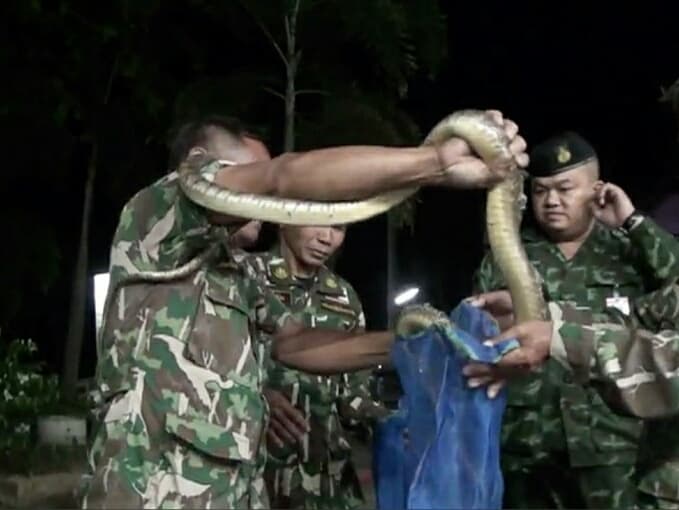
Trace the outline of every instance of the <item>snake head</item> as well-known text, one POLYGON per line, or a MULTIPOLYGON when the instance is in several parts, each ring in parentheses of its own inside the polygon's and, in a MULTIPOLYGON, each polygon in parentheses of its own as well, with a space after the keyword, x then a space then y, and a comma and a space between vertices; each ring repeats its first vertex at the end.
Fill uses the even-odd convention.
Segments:
POLYGON ((443 312, 426 303, 424 304, 415 304, 404 307, 399 314, 396 321, 396 333, 400 336, 408 337, 419 333, 434 325, 450 325, 450 321, 447 315, 443 312))

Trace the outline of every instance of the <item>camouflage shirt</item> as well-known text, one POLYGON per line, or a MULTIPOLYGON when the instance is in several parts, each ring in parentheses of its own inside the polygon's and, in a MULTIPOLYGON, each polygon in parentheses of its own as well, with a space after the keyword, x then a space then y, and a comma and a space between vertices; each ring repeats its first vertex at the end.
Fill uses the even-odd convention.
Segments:
MULTIPOLYGON (((333 458, 344 458, 351 449, 343 434, 342 425, 354 425, 368 418, 383 416, 387 411, 372 399, 369 389, 369 371, 328 376, 312 375, 284 366, 270 358, 271 337, 265 334, 260 344, 264 350, 261 359, 265 360, 266 385, 281 392, 304 413, 311 426, 311 433, 299 451, 288 450, 271 452, 278 458, 286 458, 288 462, 304 461, 327 462, 329 456, 333 458)), ((321 267, 313 278, 304 279, 293 276, 277 247, 266 253, 254 254, 246 259, 249 266, 260 274, 264 284, 286 305, 299 321, 310 327, 357 332, 365 329, 365 319, 361 302, 353 287, 346 281, 325 267, 321 267)))
POLYGON ((174 172, 135 195, 124 207, 112 245, 109 293, 99 339, 99 356, 96 379, 101 399, 101 421, 89 456, 93 475, 84 504, 94 507, 198 507, 259 508, 267 506, 260 449, 267 410, 260 393, 261 378, 253 344, 257 329, 274 332, 290 315, 285 306, 261 285, 245 266, 236 263, 229 253, 226 228, 210 225, 201 209, 190 202, 179 190, 174 172), (153 281, 156 276, 148 271, 173 271, 204 253, 210 254, 196 269, 166 282, 153 281))
MULTIPOLYGON (((636 461, 643 424, 639 419, 622 416, 609 408, 595 389, 575 383, 571 373, 553 361, 548 361, 539 374, 510 386, 508 394, 508 405, 503 424, 503 451, 538 462, 552 451, 567 451, 572 466, 586 466, 632 464, 636 461)), ((673 237, 661 229, 650 218, 646 218, 627 235, 597 224, 573 258, 567 261, 556 245, 531 229, 523 229, 523 240, 527 255, 543 278, 543 291, 548 301, 571 301, 600 313, 608 307, 607 300, 617 295, 632 299, 658 288, 662 282, 679 273, 679 246, 673 237)), ((504 287, 500 272, 489 253, 484 259, 474 278, 475 293, 504 287)))

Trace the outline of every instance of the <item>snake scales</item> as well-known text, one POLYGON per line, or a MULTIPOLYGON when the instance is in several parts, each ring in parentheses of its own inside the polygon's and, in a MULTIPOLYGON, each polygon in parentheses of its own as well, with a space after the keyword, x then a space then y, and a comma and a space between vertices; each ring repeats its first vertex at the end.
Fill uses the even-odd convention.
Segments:
MULTIPOLYGON (((414 194, 418 188, 408 188, 383 193, 366 200, 338 202, 317 202, 233 192, 213 184, 204 170, 207 162, 204 155, 197 158, 187 158, 179 167, 179 184, 186 196, 195 203, 215 212, 239 217, 285 224, 308 225, 331 225, 357 222, 385 212, 414 194)), ((486 216, 486 227, 493 256, 504 277, 513 300, 516 322, 544 318, 546 308, 537 276, 526 255, 519 234, 523 180, 523 174, 515 165, 507 178, 490 188, 487 193, 486 216)), ((488 165, 498 160, 513 161, 505 132, 480 110, 461 110, 446 117, 435 126, 423 141, 423 145, 437 145, 452 137, 463 138, 488 165)), ((395 329, 402 334, 409 334, 438 321, 448 320, 440 311, 428 306, 414 306, 403 309, 395 329)), ((124 279, 124 283, 135 281, 168 281, 187 276, 197 270, 213 253, 209 249, 185 264, 170 271, 147 271, 133 274, 124 279)))
MULTIPOLYGON (((187 196, 194 202, 210 210, 229 215, 284 224, 309 225, 328 225, 357 222, 384 212, 403 201, 416 192, 418 188, 409 188, 386 192, 365 200, 340 202, 315 202, 233 192, 215 185, 187 159, 180 168, 180 185, 187 196)), ((523 174, 515 164, 508 177, 488 190, 486 209, 486 227, 493 256, 504 277, 513 300, 516 322, 545 318, 545 305, 538 278, 524 251, 519 232, 523 183, 523 174)), ((485 112, 477 110, 461 110, 446 117, 435 126, 423 141, 423 145, 439 144, 452 137, 459 137, 467 141, 476 153, 489 165, 498 160, 513 161, 505 132, 490 119, 485 112)), ((398 320, 397 331, 405 333, 442 319, 438 312, 430 307, 414 306, 405 309, 398 320)))

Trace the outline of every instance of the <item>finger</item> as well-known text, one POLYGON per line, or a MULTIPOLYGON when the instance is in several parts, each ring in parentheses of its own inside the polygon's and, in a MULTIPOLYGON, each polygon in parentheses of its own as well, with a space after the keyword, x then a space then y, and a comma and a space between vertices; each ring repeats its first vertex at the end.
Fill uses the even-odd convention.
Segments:
POLYGON ((469 388, 477 388, 481 386, 486 385, 494 380, 493 376, 488 375, 488 376, 477 377, 469 378, 467 383, 469 388))
POLYGON ((519 339, 521 335, 521 326, 517 325, 508 329, 497 336, 488 340, 484 341, 484 345, 493 346, 510 339, 519 339))
POLYGON ((529 155, 525 153, 515 155, 515 159, 518 166, 522 168, 527 168, 529 164, 530 160, 529 159, 529 155))
POLYGON ((507 353, 498 361, 496 366, 500 369, 518 369, 526 371, 530 371, 530 367, 527 361, 526 353, 524 348, 520 348, 512 350, 507 353))
POLYGON ((498 110, 490 109, 485 111, 486 115, 488 115, 492 121, 500 126, 503 126, 504 122, 504 120, 502 112, 498 110))
POLYGON ((276 446, 281 448, 285 445, 283 441, 271 427, 269 427, 267 431, 267 437, 269 441, 273 442, 276 446))
POLYGON ((282 423, 275 419, 272 419, 270 423, 270 428, 277 436, 283 443, 296 444, 297 440, 286 428, 282 423))
POLYGON ((303 413, 296 408, 292 406, 288 407, 290 408, 286 408, 286 414, 289 419, 296 425, 298 429, 304 432, 308 432, 310 428, 307 422, 303 413))
POLYGON ((504 129, 506 134, 510 141, 516 137, 519 130, 518 126, 516 123, 509 119, 505 119, 504 124, 504 129))
POLYGON ((303 432, 307 432, 309 428, 304 415, 300 410, 293 406, 290 402, 286 400, 284 405, 279 406, 281 411, 282 411, 285 418, 289 421, 299 430, 303 432))
POLYGON ((605 206, 607 201, 609 197, 609 192, 610 188, 609 184, 603 181, 598 181, 594 188, 594 194, 596 198, 596 205, 600 207, 600 208, 605 206))
POLYGON ((516 156, 525 152, 527 147, 527 144, 525 140, 522 136, 516 136, 511 142, 509 146, 510 151, 516 156))
POLYGON ((275 414, 275 422, 277 426, 277 430, 284 438, 294 442, 302 438, 304 434, 304 432, 298 429, 294 423, 285 416, 285 413, 277 408, 273 414, 275 414))
POLYGON ((515 325, 515 318, 513 314, 504 315, 495 317, 494 318, 499 326, 501 333, 511 328, 515 325))
POLYGON ((475 296, 471 296, 465 299, 465 302, 471 305, 471 306, 483 308, 486 304, 486 300, 484 296, 480 296, 476 295, 475 296))
POLYGON ((269 428, 267 432, 271 438, 275 441, 278 446, 285 446, 286 443, 295 444, 295 438, 291 437, 281 425, 277 422, 271 421, 269 424, 269 428))
POLYGON ((507 380, 501 379, 488 385, 487 391, 487 395, 490 399, 494 399, 500 392, 505 385, 507 380))
POLYGON ((480 378, 488 376, 493 372, 493 367, 489 364, 474 362, 470 362, 463 367, 462 372, 465 376, 472 378, 480 378))
POLYGON ((307 432, 309 428, 306 421, 304 414, 298 409, 286 398, 277 399, 275 408, 281 418, 292 423, 295 429, 299 429, 303 432, 307 432))
POLYGON ((506 291, 502 290, 500 291, 494 291, 475 296, 474 305, 484 309, 495 316, 502 316, 514 313, 513 312, 513 305, 510 294, 506 291))
POLYGON ((604 183, 601 187, 599 191, 598 202, 600 207, 605 207, 606 203, 610 201, 612 197, 612 191, 611 187, 609 183, 604 183))
POLYGON ((291 419, 291 416, 295 416, 294 407, 292 412, 288 407, 277 409, 278 413, 277 416, 282 425, 285 426, 288 431, 293 434, 296 438, 301 439, 304 435, 306 431, 306 423, 304 420, 304 425, 300 427, 296 422, 296 417, 291 419))

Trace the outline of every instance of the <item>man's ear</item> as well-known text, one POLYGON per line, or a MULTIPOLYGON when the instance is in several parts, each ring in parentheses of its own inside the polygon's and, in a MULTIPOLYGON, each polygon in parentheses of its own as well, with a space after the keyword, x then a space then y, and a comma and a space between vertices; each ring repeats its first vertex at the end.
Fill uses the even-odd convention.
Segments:
POLYGON ((191 148, 188 153, 188 157, 201 155, 206 156, 208 153, 206 149, 202 147, 197 146, 191 148))

